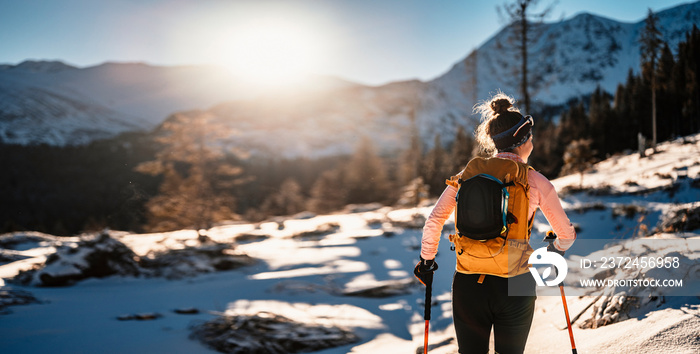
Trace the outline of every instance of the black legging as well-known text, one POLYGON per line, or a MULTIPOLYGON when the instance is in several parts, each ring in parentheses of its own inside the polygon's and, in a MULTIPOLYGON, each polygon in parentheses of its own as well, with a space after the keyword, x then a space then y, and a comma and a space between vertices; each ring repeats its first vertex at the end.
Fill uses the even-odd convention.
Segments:
POLYGON ((460 354, 471 353, 484 354, 488 352, 490 332, 493 325, 495 342, 495 351, 500 354, 523 353, 533 318, 536 296, 535 289, 537 284, 529 273, 510 278, 504 278, 486 275, 482 284, 478 284, 479 274, 466 274, 455 272, 452 289, 453 318, 460 354), (508 285, 518 287, 518 294, 527 294, 527 296, 508 296, 508 285))

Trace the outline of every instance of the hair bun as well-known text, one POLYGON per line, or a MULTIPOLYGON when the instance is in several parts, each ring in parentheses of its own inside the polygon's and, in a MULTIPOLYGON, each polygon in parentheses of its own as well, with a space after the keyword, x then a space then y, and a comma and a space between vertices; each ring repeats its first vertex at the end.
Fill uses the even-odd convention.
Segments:
POLYGON ((508 109, 513 106, 511 102, 506 98, 498 98, 493 100, 490 104, 491 109, 493 110, 496 115, 499 115, 508 112, 508 109))

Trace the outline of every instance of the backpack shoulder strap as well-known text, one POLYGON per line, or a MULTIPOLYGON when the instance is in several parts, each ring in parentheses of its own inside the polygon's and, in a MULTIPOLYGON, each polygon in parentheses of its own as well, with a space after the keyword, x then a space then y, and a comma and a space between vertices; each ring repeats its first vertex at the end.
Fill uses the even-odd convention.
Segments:
POLYGON ((460 182, 459 184, 461 173, 460 174, 453 176, 452 175, 449 179, 445 180, 446 185, 451 186, 457 188, 459 188, 460 182))
POLYGON ((492 158, 474 157, 460 173, 451 177, 445 181, 446 184, 459 189, 460 183, 480 173, 485 173, 493 176, 503 181, 504 184, 510 185, 516 182, 524 186, 529 186, 528 179, 528 172, 532 167, 526 164, 506 159, 498 158, 492 158))

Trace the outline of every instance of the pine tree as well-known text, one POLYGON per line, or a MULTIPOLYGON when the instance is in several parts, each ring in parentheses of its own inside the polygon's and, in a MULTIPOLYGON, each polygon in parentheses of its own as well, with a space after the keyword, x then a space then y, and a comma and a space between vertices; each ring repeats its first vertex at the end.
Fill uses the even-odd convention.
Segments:
POLYGON ((658 23, 658 18, 650 8, 645 22, 645 26, 640 35, 640 48, 642 59, 642 72, 651 82, 652 123, 652 148, 655 149, 657 141, 656 92, 656 76, 655 74, 663 42, 658 23))
POLYGON ((424 201, 428 199, 429 195, 429 186, 425 184, 422 177, 417 177, 401 189, 401 193, 397 202, 396 205, 402 207, 414 207, 420 205, 424 201))
POLYGON ((548 119, 542 119, 537 121, 533 129, 533 152, 529 160, 530 164, 539 171, 546 176, 556 176, 561 166, 562 157, 561 152, 556 151, 559 147, 559 138, 557 135, 557 125, 548 119))
POLYGON ((471 159, 472 158, 476 147, 475 141, 471 136, 467 134, 465 129, 461 126, 459 126, 456 134, 451 153, 449 158, 452 163, 451 173, 455 174, 462 170, 471 159))
POLYGON ((657 100, 657 108, 659 112, 663 112, 663 119, 658 122, 658 132, 660 140, 665 140, 671 137, 679 135, 678 127, 680 123, 681 115, 680 102, 677 98, 678 93, 674 92, 673 77, 673 73, 676 65, 674 57, 667 43, 664 43, 661 52, 656 72, 657 100))
POLYGON ((347 191, 342 180, 343 174, 342 169, 328 170, 322 173, 313 185, 310 192, 310 198, 307 204, 308 209, 317 213, 329 213, 340 209, 346 204, 347 196, 347 191))
POLYGON ((136 170, 143 173, 163 176, 163 181, 159 189, 159 194, 147 202, 149 229, 153 231, 167 231, 182 228, 193 228, 197 230, 211 227, 214 222, 230 219, 234 217, 235 198, 229 192, 230 188, 238 179, 242 169, 225 162, 225 153, 222 149, 221 139, 225 137, 228 131, 225 126, 218 124, 210 115, 196 114, 190 117, 181 114, 173 115, 166 120, 161 127, 156 141, 162 145, 154 160, 137 165, 136 170))
POLYGON ((686 72, 688 65, 688 47, 689 33, 686 36, 686 41, 679 43, 677 61, 672 73, 672 90, 675 94, 681 114, 678 124, 678 135, 683 135, 689 133, 688 124, 689 121, 688 116, 687 102, 688 94, 688 87, 693 85, 688 83, 693 80, 688 77, 686 72))
POLYGON ((649 115, 651 108, 649 102, 649 88, 644 84, 644 80, 634 75, 632 69, 630 69, 625 84, 618 85, 615 95, 614 102, 614 113, 616 117, 616 123, 613 130, 617 133, 614 140, 614 151, 620 151, 627 149, 637 149, 637 137, 640 132, 646 137, 650 136, 651 124, 644 124, 649 115))
POLYGON ((597 150, 601 157, 613 151, 611 141, 612 136, 610 135, 615 124, 615 119, 610 102, 612 97, 598 86, 592 95, 589 109, 590 135, 593 140, 597 150))
POLYGON ((423 162, 423 176, 426 184, 428 184, 431 195, 438 195, 445 189, 445 180, 456 172, 452 171, 453 165, 449 160, 449 156, 442 145, 440 136, 439 134, 435 136, 433 147, 426 155, 423 162))
POLYGON ((372 143, 368 138, 363 138, 359 144, 352 158, 344 168, 343 176, 344 186, 347 191, 347 203, 352 204, 376 202, 387 203, 391 202, 394 196, 390 195, 392 185, 389 180, 386 166, 383 160, 378 156, 372 143))
POLYGON ((584 173, 590 168, 594 161, 595 152, 591 147, 592 143, 592 139, 579 139, 571 142, 567 147, 563 157, 564 159, 564 165, 560 174, 565 175, 573 173, 580 173, 580 185, 579 189, 583 189, 583 183, 584 173))
POLYGON ((589 128, 588 116, 586 115, 585 108, 582 101, 578 101, 578 103, 571 105, 568 111, 563 114, 560 123, 558 135, 560 142, 566 147, 570 141, 590 137, 589 128))
POLYGON ((261 212, 267 215, 292 215, 303 211, 306 209, 305 204, 305 200, 301 192, 301 187, 295 179, 287 177, 281 185, 278 190, 276 190, 266 198, 261 207, 261 212))
POLYGON ((399 164, 397 180, 400 186, 406 186, 419 176, 422 162, 423 148, 419 132, 416 124, 414 111, 412 110, 410 115, 411 127, 410 143, 408 149, 403 152, 399 158, 399 164))
POLYGON ((630 105, 629 118, 632 129, 626 133, 631 134, 632 146, 636 148, 637 144, 636 134, 641 133, 646 137, 653 137, 653 125, 651 121, 653 117, 651 116, 652 106, 650 98, 651 96, 651 89, 648 83, 650 81, 645 80, 640 76, 633 76, 627 85, 628 94, 630 99, 630 105))
POLYGON ((673 54, 670 48, 666 42, 664 42, 660 54, 661 52, 658 62, 656 74, 657 80, 657 88, 659 89, 668 90, 672 84, 672 80, 673 70, 676 64, 673 54))
POLYGON ((684 79, 685 86, 683 87, 685 94, 682 105, 684 126, 683 132, 687 134, 694 133, 700 131, 700 34, 700 30, 694 25, 692 30, 686 37, 686 41, 679 48, 679 57, 683 59, 682 75, 684 75, 684 79))

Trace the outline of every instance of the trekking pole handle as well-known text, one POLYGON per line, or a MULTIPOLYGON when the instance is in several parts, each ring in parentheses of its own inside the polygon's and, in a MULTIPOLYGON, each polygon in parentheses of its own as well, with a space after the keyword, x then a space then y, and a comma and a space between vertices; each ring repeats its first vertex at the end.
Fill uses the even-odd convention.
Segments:
POLYGON ((544 239, 542 240, 545 242, 547 242, 551 244, 556 240, 557 236, 552 230, 550 230, 546 232, 546 235, 544 239))
MULTIPOLYGON (((555 248, 553 244, 556 239, 557 239, 557 235, 551 230, 550 230, 546 232, 546 237, 542 240, 549 243, 549 247, 547 247, 548 252, 550 248, 555 248)), ((554 267, 555 274, 558 275, 558 268, 554 267)))

